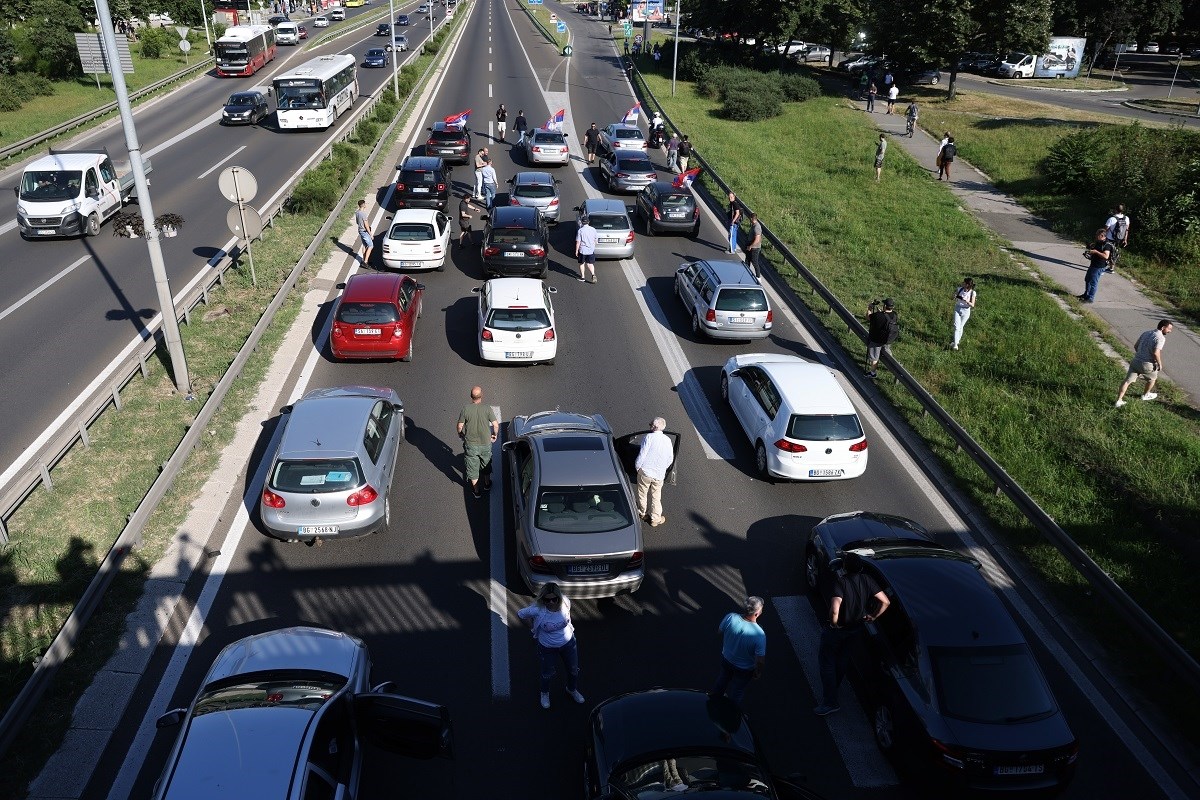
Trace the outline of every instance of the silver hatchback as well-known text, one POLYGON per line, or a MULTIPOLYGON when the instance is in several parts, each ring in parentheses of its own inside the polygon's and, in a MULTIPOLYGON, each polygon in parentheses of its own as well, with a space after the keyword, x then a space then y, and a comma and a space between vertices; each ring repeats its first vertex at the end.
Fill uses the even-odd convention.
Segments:
POLYGON ((560 209, 560 197, 558 187, 562 182, 546 172, 519 172, 509 180, 509 204, 538 208, 547 221, 557 223, 559 219, 560 209))
POLYGON ((610 192, 637 192, 658 180, 656 169, 649 156, 642 150, 619 149, 609 153, 599 160, 600 183, 606 185, 610 192))
POLYGON ((759 281, 744 263, 733 261, 715 261, 699 260, 681 265, 676 272, 675 292, 686 308, 691 321, 693 334, 718 339, 750 340, 770 337, 773 324, 773 314, 766 294, 759 281))
POLYGON ((328 538, 348 538, 387 529, 390 522, 389 490, 405 425, 403 404, 394 389, 355 386, 314 389, 296 403, 281 410, 281 434, 262 493, 260 507, 262 523, 270 534, 283 540, 312 542, 328 538))
POLYGON ((569 163, 570 157, 568 145, 566 141, 566 134, 556 131, 539 128, 529 133, 525 140, 525 153, 528 164, 544 164, 565 165, 569 163))
POLYGON ((596 258, 611 258, 615 259, 632 258, 634 253, 635 233, 632 219, 627 208, 621 201, 603 198, 587 199, 584 204, 576 208, 577 224, 580 224, 582 217, 586 215, 597 232, 596 258))

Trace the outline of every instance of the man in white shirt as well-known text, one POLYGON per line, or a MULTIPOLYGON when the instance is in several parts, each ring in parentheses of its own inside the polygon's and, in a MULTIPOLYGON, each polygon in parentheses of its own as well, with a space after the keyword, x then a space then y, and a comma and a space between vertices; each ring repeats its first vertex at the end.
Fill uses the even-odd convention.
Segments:
POLYGON ((635 463, 637 471, 637 514, 654 528, 666 522, 666 518, 662 513, 661 491, 666 475, 674 460, 674 449, 670 438, 663 433, 666 425, 665 419, 657 416, 651 424, 651 431, 645 436, 635 463))

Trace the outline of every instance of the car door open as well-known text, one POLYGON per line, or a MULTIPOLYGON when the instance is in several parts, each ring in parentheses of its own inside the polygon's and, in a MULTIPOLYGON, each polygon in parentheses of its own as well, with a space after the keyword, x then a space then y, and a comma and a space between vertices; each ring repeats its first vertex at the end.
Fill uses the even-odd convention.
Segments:
POLYGON ((354 696, 354 710, 359 728, 365 740, 389 752, 413 758, 428 759, 436 757, 453 758, 450 714, 445 707, 424 701, 382 692, 372 692, 354 696))
MULTIPOLYGON (((636 478, 637 471, 635 464, 644 438, 651 430, 645 430, 625 435, 614 439, 617 453, 623 467, 631 478, 636 478)), ((672 486, 676 484, 676 468, 679 449, 681 441, 681 434, 664 429, 663 433, 671 440, 674 456, 666 477, 672 486)))

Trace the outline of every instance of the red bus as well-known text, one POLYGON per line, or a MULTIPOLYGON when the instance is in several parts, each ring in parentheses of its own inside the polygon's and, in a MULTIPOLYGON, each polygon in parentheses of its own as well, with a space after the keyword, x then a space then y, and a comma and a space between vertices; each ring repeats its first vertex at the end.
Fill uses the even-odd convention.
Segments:
POLYGON ((276 52, 275 30, 268 26, 259 25, 231 26, 214 45, 217 74, 222 77, 237 76, 250 76, 275 58, 276 52))

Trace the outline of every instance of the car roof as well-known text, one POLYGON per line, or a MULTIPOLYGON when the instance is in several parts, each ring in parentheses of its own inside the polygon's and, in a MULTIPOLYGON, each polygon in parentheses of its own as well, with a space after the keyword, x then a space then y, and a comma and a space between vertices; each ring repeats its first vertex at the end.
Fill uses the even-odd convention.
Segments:
POLYGON ((626 214, 627 210, 625 205, 622 201, 606 198, 589 198, 583 203, 584 213, 589 215, 600 213, 614 213, 626 214))
POLYGON ((760 286, 758 281, 743 262, 737 261, 715 260, 701 259, 697 263, 707 266, 722 284, 735 285, 760 286))
POLYGON ((356 457, 362 443, 366 420, 378 397, 356 396, 344 396, 306 397, 293 405, 278 450, 278 458, 287 460, 356 457))
POLYGON ((675 195, 683 195, 692 198, 694 197, 689 189, 682 187, 676 187, 670 181, 653 181, 648 187, 662 194, 675 195))
POLYGON ((555 179, 550 173, 542 171, 524 171, 516 173, 513 180, 517 183, 524 185, 554 185, 555 179))
POLYGON ((515 435, 520 436, 542 432, 562 430, 604 432, 611 434, 611 428, 601 414, 590 415, 577 412, 564 412, 556 409, 552 411, 538 412, 533 414, 516 416, 513 420, 513 431, 515 435))
POLYGON ((465 135, 467 132, 461 127, 457 125, 451 125, 443 121, 436 121, 432 127, 435 132, 444 131, 448 131, 461 133, 465 135))
POLYGON ((374 54, 378 55, 382 55, 386 52, 384 48, 377 47, 373 47, 368 49, 367 54, 370 55, 374 54))
POLYGON ((914 521, 899 516, 866 511, 855 511, 827 516, 813 528, 840 550, 857 546, 869 547, 871 541, 886 541, 890 543, 911 542, 915 544, 928 544, 936 541, 924 528, 914 521))
POLYGON ((525 206, 495 206, 489 214, 489 223, 494 227, 523 227, 532 229, 537 227, 538 216, 540 212, 537 208, 525 206))
POLYGON ((395 297, 403 276, 395 273, 359 273, 350 277, 340 299, 347 302, 359 302, 388 301, 395 297))
POLYGON ((392 224, 400 222, 432 222, 440 212, 436 209, 428 208, 407 208, 397 210, 394 214, 392 220, 392 224))
POLYGON ((613 151, 613 155, 619 159, 640 160, 649 162, 651 160, 649 155, 644 151, 639 149, 625 148, 618 148, 613 151))
POLYGON ((98 151, 64 152, 59 151, 43 156, 30 163, 25 169, 30 171, 47 170, 84 170, 96 164, 99 160, 108 156, 104 153, 98 151))
POLYGON ((611 449, 611 436, 606 433, 590 431, 548 431, 543 433, 534 433, 530 437, 539 456, 543 484, 555 486, 583 486, 606 485, 620 482, 611 449))
POLYGON ((621 123, 614 123, 612 127, 615 134, 619 136, 623 133, 628 133, 631 135, 626 138, 633 138, 633 134, 636 133, 637 137, 642 137, 642 132, 638 126, 621 123))
POLYGON ((444 169, 443 161, 440 157, 434 156, 408 156, 402 161, 401 170, 433 171, 444 169))
POLYGON ((360 640, 345 633, 308 626, 296 626, 249 636, 226 646, 217 657, 205 678, 205 685, 237 675, 257 672, 300 669, 324 672, 348 678, 359 651, 363 646, 360 640))
POLYGON ((746 354, 733 358, 738 366, 757 365, 768 374, 794 414, 857 414, 849 398, 826 366, 793 356, 777 356, 773 354, 746 354))
POLYGON ((545 308, 544 284, 540 279, 526 278, 495 278, 486 282, 490 305, 494 307, 502 307, 506 308, 516 306, 531 308, 545 308))

